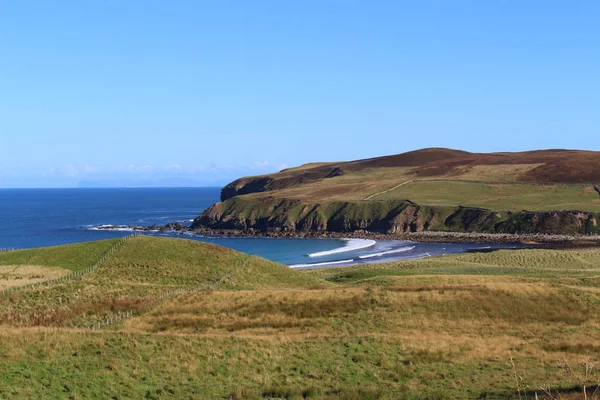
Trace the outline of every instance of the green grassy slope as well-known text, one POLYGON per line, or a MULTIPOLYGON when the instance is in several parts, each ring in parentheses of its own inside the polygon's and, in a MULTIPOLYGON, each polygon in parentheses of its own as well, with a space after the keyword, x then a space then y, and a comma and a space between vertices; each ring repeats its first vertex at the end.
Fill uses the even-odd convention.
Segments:
MULTIPOLYGON (((240 289, 302 287, 316 283, 317 279, 302 274, 279 264, 214 245, 190 240, 147 237, 134 237, 127 242, 97 270, 81 277, 46 287, 30 289, 0 297, 0 321, 23 326, 80 326, 118 312, 147 309, 163 291, 176 288, 201 288, 211 286, 224 277, 229 277, 217 287, 240 289)), ((87 249, 105 245, 103 241, 69 246, 67 257, 72 254, 79 255, 78 249, 85 253, 87 249)), ((29 252, 37 256, 39 249, 19 251, 22 262, 29 262, 32 258, 26 256, 29 252)), ((73 262, 56 258, 50 263, 68 265, 73 262)), ((59 254, 65 250, 61 246, 44 251, 59 254)), ((12 264, 19 260, 11 259, 12 264)))
POLYGON ((518 210, 541 211, 563 210, 600 211, 600 195, 590 186, 545 186, 521 184, 489 184, 466 182, 417 181, 401 186, 394 190, 374 197, 375 200, 404 199, 409 199, 421 205, 438 204, 457 205, 487 208, 497 210, 518 210))
POLYGON ((344 283, 359 282, 363 280, 381 276, 463 275, 478 276, 496 276, 500 275, 539 278, 559 278, 564 282, 583 282, 595 287, 600 287, 600 260, 598 251, 571 251, 555 250, 527 249, 525 250, 501 250, 488 253, 475 253, 451 255, 414 260, 403 260, 376 264, 360 265, 342 268, 317 269, 304 272, 333 282, 344 283))
POLYGON ((112 281, 126 281, 138 284, 173 285, 180 287, 200 285, 218 280, 222 276, 231 272, 238 271, 227 283, 229 287, 244 289, 301 286, 312 283, 310 279, 280 264, 256 257, 250 257, 243 253, 212 244, 192 240, 150 237, 136 237, 131 240, 109 260, 103 270, 100 278, 106 280, 108 285, 112 281), (246 265, 237 271, 242 264, 246 265))
POLYGON ((94 264, 107 251, 116 243, 118 239, 105 240, 60 246, 31 249, 6 252, 0 253, 0 265, 28 265, 51 266, 65 268, 74 271, 82 270, 94 264))

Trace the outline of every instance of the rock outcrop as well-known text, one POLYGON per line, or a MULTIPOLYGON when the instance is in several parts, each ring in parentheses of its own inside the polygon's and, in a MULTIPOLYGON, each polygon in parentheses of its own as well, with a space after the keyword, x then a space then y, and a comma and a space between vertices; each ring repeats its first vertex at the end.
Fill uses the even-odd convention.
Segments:
POLYGON ((510 212, 498 212, 487 209, 468 207, 434 206, 422 206, 407 200, 307 203, 289 199, 250 199, 242 197, 235 197, 213 205, 193 221, 192 229, 223 229, 264 232, 272 231, 293 232, 345 232, 366 231, 382 233, 398 233, 436 231, 524 234, 599 234, 600 213, 573 211, 531 212, 526 211, 510 212))

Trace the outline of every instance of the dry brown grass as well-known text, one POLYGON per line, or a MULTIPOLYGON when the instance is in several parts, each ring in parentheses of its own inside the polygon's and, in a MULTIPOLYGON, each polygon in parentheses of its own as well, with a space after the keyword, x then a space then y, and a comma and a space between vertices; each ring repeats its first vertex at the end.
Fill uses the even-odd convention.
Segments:
MULTIPOLYGON (((437 365, 438 370, 448 372, 425 373, 407 383, 407 390, 419 392, 426 389, 432 380, 441 378, 437 374, 457 376, 453 389, 475 384, 455 369, 460 365, 480 365, 481 369, 490 368, 492 376, 502 369, 503 385, 490 385, 517 390, 509 382, 510 370, 509 357, 513 355, 518 368, 523 368, 524 386, 551 384, 558 388, 571 387, 566 382, 577 385, 570 376, 559 378, 557 360, 567 359, 576 366, 592 358, 600 358, 600 315, 596 307, 600 294, 585 291, 587 286, 565 287, 554 281, 526 277, 457 275, 453 276, 405 276, 366 280, 355 286, 334 288, 224 292, 208 292, 182 296, 145 315, 127 321, 123 327, 126 332, 210 338, 229 337, 241 340, 265 341, 276 347, 286 344, 321 343, 355 340, 359 338, 402 348, 406 359, 395 367, 400 375, 437 365)), ((361 353, 352 355, 352 362, 359 363, 374 362, 361 353)), ((375 364, 389 367, 390 361, 386 354, 375 364)))
POLYGON ((495 165, 481 165, 463 166, 457 167, 457 174, 462 180, 483 181, 488 181, 511 182, 517 181, 519 177, 526 174, 535 168, 544 165, 539 163, 535 163, 533 164, 517 164, 495 165))
POLYGON ((432 277, 396 277, 385 286, 370 286, 367 282, 359 287, 314 290, 211 292, 183 296, 156 309, 152 313, 127 321, 124 328, 131 331, 217 335, 222 334, 258 337, 266 339, 303 340, 309 337, 322 336, 370 335, 391 340, 400 340, 408 349, 419 351, 427 349, 455 353, 458 348, 462 357, 502 357, 511 349, 522 348, 532 355, 543 358, 548 349, 543 347, 544 343, 567 343, 559 349, 583 349, 596 350, 594 343, 600 336, 600 318, 586 300, 576 293, 545 282, 503 277, 436 276, 432 277), (545 335, 554 341, 539 343, 537 335, 545 335))
POLYGON ((4 265, 0 267, 0 290, 12 287, 17 287, 39 282, 58 278, 69 274, 71 271, 62 268, 31 265, 4 265))
POLYGON ((114 263, 90 275, 49 288, 15 293, 3 298, 3 324, 0 328, 0 376, 0 397, 41 397, 50 391, 60 398, 66 384, 77 398, 160 398, 166 387, 178 398, 306 398, 350 398, 363 389, 362 398, 518 398, 510 362, 512 356, 521 388, 531 398, 542 384, 564 393, 580 390, 580 383, 557 364, 566 359, 577 373, 588 360, 600 359, 600 278, 596 253, 569 251, 503 251, 299 273, 276 285, 278 272, 259 262, 236 275, 234 281, 215 290, 177 295, 152 303, 161 290, 191 284, 203 271, 210 280, 215 271, 211 264, 193 267, 198 260, 194 253, 176 263, 165 255, 176 242, 166 241, 157 256, 148 253, 149 242, 139 240, 130 262, 123 251, 114 263), (98 317, 135 309, 142 314, 96 331, 70 328, 89 321, 89 315, 98 317), (49 369, 39 360, 52 360, 49 369), (332 279, 343 274, 346 279, 332 279))
POLYGON ((122 296, 124 297, 104 297, 93 301, 91 300, 78 302, 62 306, 47 307, 46 309, 34 310, 26 313, 9 306, 3 317, 3 324, 18 327, 68 327, 74 318, 79 318, 84 319, 89 316, 109 316, 117 313, 129 311, 140 312, 146 310, 153 302, 154 298, 150 297, 122 296))
MULTIPOLYGON (((129 361, 134 353, 146 361, 150 349, 168 355, 169 360, 185 360, 178 368, 184 368, 186 377, 204 372, 210 381, 220 370, 245 376, 244 383, 227 389, 231 396, 261 398, 276 394, 299 399, 304 391, 310 392, 312 379, 329 379, 328 393, 335 393, 339 374, 352 367, 372 371, 367 375, 346 376, 348 388, 359 389, 350 380, 384 382, 394 388, 381 398, 396 398, 401 391, 420 393, 436 386, 464 395, 489 391, 514 393, 509 356, 513 356, 525 388, 548 384, 555 388, 568 388, 578 383, 556 366, 557 360, 567 359, 574 366, 600 356, 600 315, 597 311, 600 294, 588 291, 585 285, 563 287, 559 281, 528 277, 502 276, 439 275, 435 276, 402 276, 373 278, 352 286, 224 291, 209 291, 181 295, 120 324, 95 333, 69 329, 19 328, 0 328, 0 340, 8 339, 10 346, 0 346, 0 353, 7 362, 15 362, 31 351, 20 348, 29 339, 42 354, 54 354, 67 347, 62 363, 79 362, 72 356, 93 349, 89 359, 105 358, 110 372, 120 365, 110 361, 113 351, 123 352, 122 358, 129 361), (198 351, 202 359, 188 360, 186 351, 198 351), (209 367, 225 362, 228 367, 209 367), (177 343, 177 349, 167 343, 177 343)), ((140 298, 123 298, 90 303, 89 307, 101 307, 96 313, 140 306, 140 298)), ((159 366, 149 361, 143 368, 159 371, 159 366)), ((58 313, 43 317, 61 319, 58 313)), ((338 398, 315 394, 313 398, 338 398)), ((41 317, 36 323, 43 326, 45 320, 41 317)))

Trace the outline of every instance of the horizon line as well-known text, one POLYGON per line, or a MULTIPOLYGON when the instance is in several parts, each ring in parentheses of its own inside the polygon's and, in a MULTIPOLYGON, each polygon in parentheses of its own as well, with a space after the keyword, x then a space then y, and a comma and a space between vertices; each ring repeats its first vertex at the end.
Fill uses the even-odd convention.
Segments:
POLYGON ((73 186, 59 187, 0 187, 0 190, 23 190, 46 189, 50 190, 55 189, 59 190, 62 189, 127 189, 182 189, 205 188, 218 188, 220 189, 224 186, 96 186, 85 187, 73 186))

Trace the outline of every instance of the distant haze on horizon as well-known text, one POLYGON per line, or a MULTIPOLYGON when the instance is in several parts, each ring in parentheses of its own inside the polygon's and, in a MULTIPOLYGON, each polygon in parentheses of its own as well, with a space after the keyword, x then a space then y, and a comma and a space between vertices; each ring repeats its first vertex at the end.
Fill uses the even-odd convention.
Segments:
POLYGON ((476 152, 518 151, 556 148, 600 150, 600 23, 600 1, 431 1, 427 2, 334 0, 226 2, 173 1, 63 1, 5 0, 0 7, 0 187, 179 186, 220 186, 240 176, 268 173, 309 162, 353 160, 400 153, 427 147, 444 147, 476 152))

